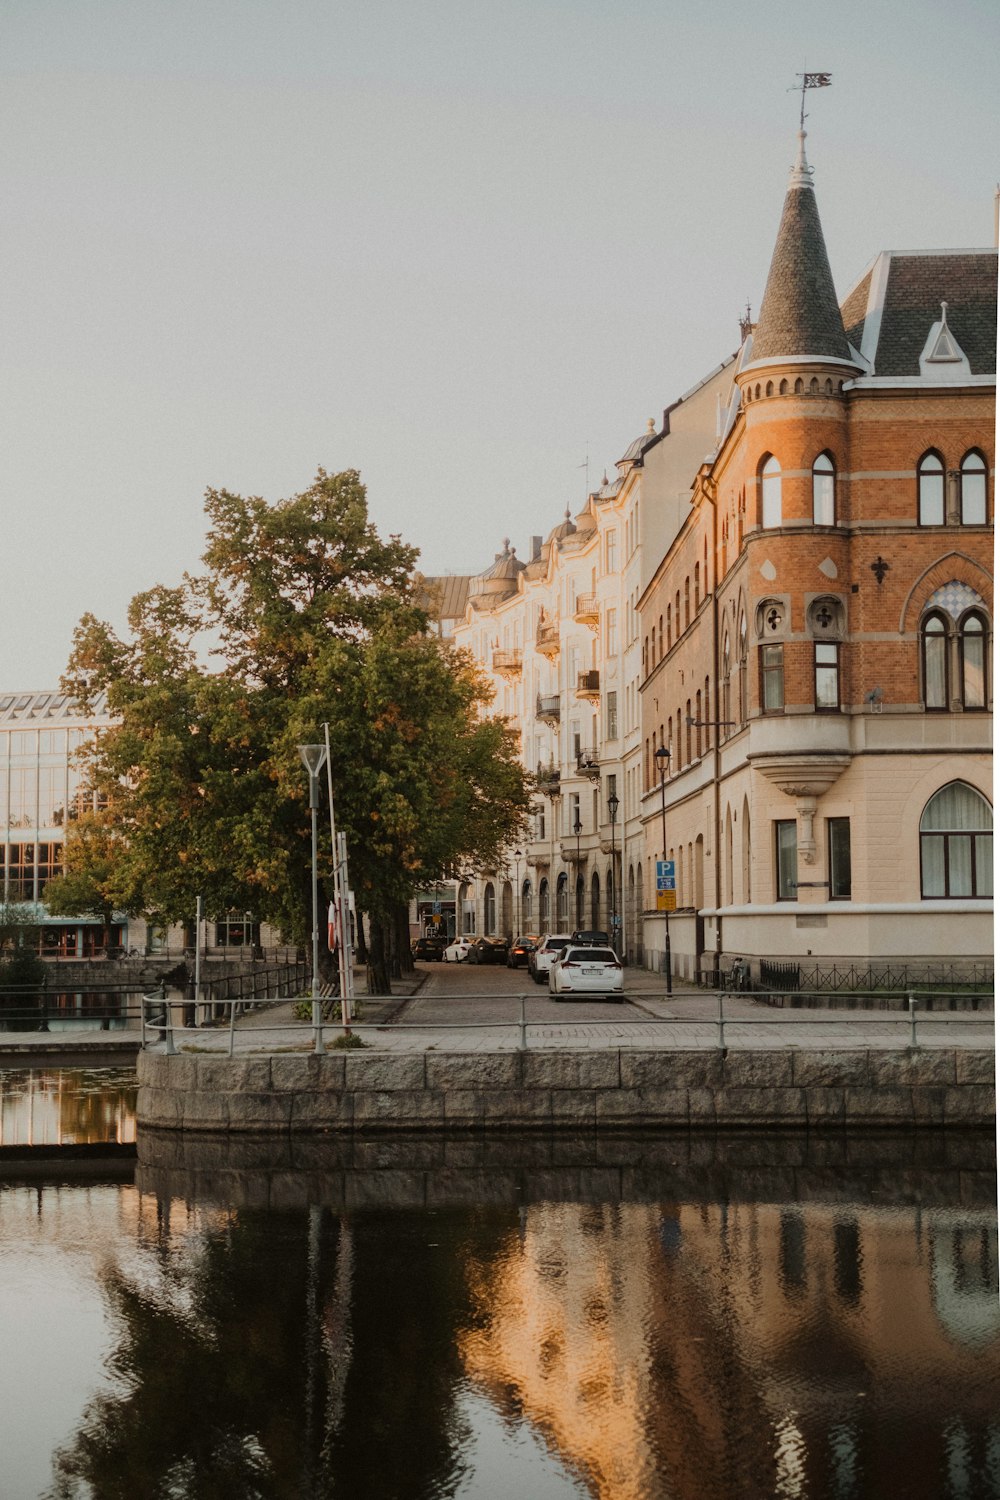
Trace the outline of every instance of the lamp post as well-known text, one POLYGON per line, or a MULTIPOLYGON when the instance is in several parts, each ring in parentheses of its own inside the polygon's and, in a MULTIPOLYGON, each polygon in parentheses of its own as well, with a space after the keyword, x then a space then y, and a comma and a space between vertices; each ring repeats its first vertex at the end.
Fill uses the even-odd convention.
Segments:
POLYGON ((515 864, 515 936, 520 936, 520 930, 523 916, 521 902, 520 878, 519 871, 523 852, 517 848, 514 852, 515 864))
POLYGON ((308 772, 311 825, 312 932, 312 1022, 314 1030, 314 1052, 320 1055, 323 1051, 319 989, 319 968, 318 961, 319 939, 317 863, 317 834, 318 782, 319 774, 326 760, 326 748, 324 744, 299 745, 300 756, 308 772))
MULTIPOLYGON (((655 753, 655 759, 658 764, 661 788, 661 822, 663 853, 663 861, 667 860, 666 831, 665 781, 666 768, 670 758, 670 751, 662 745, 655 753)), ((671 956, 669 925, 669 910, 665 904, 664 912, 665 963, 666 983, 666 992, 668 996, 672 993, 671 956)))
POLYGON ((607 799, 607 803, 611 824, 611 856, 611 945, 614 951, 618 952, 617 941, 617 926, 616 867, 615 834, 615 826, 617 814, 620 804, 618 796, 613 790, 607 799))
POLYGON ((580 840, 582 825, 578 807, 574 818, 573 831, 576 837, 576 864, 574 897, 575 907, 575 924, 577 928, 582 927, 582 916, 580 908, 580 892, 582 876, 581 869, 580 840))

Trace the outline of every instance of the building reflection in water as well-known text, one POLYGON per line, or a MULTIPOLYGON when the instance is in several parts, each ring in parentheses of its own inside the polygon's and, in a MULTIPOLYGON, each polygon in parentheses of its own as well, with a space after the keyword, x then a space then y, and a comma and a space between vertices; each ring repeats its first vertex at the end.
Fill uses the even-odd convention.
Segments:
MULTIPOLYGON (((213 1195, 191 1200, 121 1187, 102 1236, 92 1227, 94 1294, 102 1298, 114 1344, 75 1434, 55 1454, 55 1496, 176 1495, 427 1497, 510 1494, 515 1450, 530 1437, 541 1492, 613 1500, 695 1500, 907 1496, 909 1500, 1000 1496, 1000 1433, 996 1401, 1000 1356, 995 1215, 988 1206, 874 1207, 863 1202, 549 1202, 428 1208, 443 1184, 425 1179, 423 1208, 392 1208, 392 1189, 374 1172, 338 1177, 339 1207, 325 1207, 318 1176, 233 1174, 227 1191, 222 1149, 213 1195), (488 1443, 481 1440, 484 1410, 496 1417, 488 1443)), ((58 1241, 74 1190, 32 1193, 23 1233, 58 1241)))
POLYGON ((108 1143, 129 1144, 136 1142, 136 1081, 134 1068, 89 1070, 78 1068, 0 1069, 0 1146, 50 1146, 108 1143))

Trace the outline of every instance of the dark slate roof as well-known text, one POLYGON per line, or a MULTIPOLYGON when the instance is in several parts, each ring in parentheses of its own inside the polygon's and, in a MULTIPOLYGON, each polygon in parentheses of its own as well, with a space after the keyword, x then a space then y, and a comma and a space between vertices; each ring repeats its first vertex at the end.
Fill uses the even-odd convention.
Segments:
POLYGON ((804 150, 800 144, 800 157, 788 188, 760 312, 754 333, 752 361, 779 360, 787 356, 851 359, 818 213, 815 194, 805 163, 804 150))
POLYGON ((864 324, 872 277, 873 267, 869 269, 848 295, 841 307, 842 318, 847 338, 856 349, 860 350, 864 324))
POLYGON ((471 580, 468 575, 439 575, 435 576, 419 576, 417 580, 417 595, 419 604, 435 617, 442 620, 464 618, 471 580))
POLYGON ((933 323, 941 318, 941 301, 947 301, 947 324, 968 358, 972 375, 989 375, 996 371, 997 285, 997 251, 982 251, 893 253, 890 262, 873 374, 880 376, 920 376, 919 360, 933 323))

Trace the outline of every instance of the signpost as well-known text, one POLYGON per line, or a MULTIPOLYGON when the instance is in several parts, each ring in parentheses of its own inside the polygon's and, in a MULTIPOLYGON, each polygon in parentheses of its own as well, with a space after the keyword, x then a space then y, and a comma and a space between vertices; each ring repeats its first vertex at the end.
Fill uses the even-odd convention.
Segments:
POLYGON ((658 912, 670 912, 676 910, 676 891, 675 860, 656 860, 656 908, 658 912))

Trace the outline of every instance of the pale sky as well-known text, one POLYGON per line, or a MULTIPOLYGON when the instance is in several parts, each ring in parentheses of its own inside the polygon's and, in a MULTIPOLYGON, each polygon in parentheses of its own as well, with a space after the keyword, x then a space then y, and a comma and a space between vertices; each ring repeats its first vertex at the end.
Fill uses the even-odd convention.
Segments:
POLYGON ((999 9, 993 0, 848 0, 826 7, 757 0, 605 0, 0 0, 0 372, 0 499, 5 579, 0 690, 52 688, 65 664, 74 623, 88 609, 122 629, 131 595, 199 567, 208 485, 277 499, 307 488, 317 468, 361 470, 375 523, 420 546, 424 572, 482 570, 508 534, 520 553, 585 499, 585 457, 592 489, 647 422, 736 349, 745 302, 758 312, 798 128, 797 72, 830 70, 834 86, 808 95, 808 149, 835 280, 842 297, 879 250, 993 245, 999 9))

